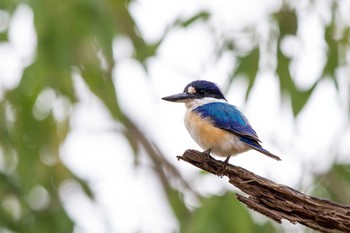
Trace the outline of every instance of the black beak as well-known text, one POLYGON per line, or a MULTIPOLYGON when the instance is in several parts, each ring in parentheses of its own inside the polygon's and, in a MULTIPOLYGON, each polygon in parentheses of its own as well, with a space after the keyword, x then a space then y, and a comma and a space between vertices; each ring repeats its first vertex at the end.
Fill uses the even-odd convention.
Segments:
POLYGON ((176 94, 164 97, 162 99, 167 101, 174 102, 182 102, 187 99, 191 99, 195 98, 191 95, 185 92, 177 94, 176 94))

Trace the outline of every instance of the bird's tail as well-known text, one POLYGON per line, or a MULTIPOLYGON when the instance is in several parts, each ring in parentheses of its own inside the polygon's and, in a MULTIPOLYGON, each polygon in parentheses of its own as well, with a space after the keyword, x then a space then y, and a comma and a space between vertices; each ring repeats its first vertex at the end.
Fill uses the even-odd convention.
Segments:
POLYGON ((257 147, 255 146, 249 145, 250 147, 264 154, 269 157, 274 159, 278 161, 282 160, 277 156, 273 154, 261 147, 257 147))
POLYGON ((262 147, 258 142, 254 141, 251 139, 240 139, 244 142, 250 147, 253 149, 254 149, 260 152, 261 153, 265 154, 265 155, 278 161, 282 160, 277 156, 271 153, 262 147))

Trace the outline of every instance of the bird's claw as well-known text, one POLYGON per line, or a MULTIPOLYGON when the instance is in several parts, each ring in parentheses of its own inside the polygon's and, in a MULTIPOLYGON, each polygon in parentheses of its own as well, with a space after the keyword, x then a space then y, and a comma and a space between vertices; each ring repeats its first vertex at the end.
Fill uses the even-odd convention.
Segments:
POLYGON ((231 156, 228 156, 224 161, 225 165, 229 164, 229 160, 231 156))
POLYGON ((202 152, 206 155, 207 162, 208 161, 210 161, 210 156, 211 158, 210 152, 211 154, 211 148, 208 149, 202 152))

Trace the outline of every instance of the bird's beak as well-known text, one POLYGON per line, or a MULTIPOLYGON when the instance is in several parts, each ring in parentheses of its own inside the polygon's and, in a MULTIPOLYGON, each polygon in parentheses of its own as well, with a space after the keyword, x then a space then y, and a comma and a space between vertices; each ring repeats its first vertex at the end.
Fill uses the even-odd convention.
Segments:
POLYGON ((167 101, 174 102, 183 102, 188 99, 193 99, 193 97, 189 94, 185 92, 177 94, 176 94, 164 97, 162 99, 167 101))

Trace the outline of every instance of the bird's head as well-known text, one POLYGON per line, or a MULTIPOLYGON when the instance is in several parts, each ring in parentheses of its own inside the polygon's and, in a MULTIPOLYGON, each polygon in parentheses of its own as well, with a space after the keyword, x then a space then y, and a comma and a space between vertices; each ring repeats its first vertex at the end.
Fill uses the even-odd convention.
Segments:
POLYGON ((226 101, 226 100, 220 89, 215 83, 203 80, 199 80, 191 82, 187 85, 182 93, 177 94, 164 97, 162 99, 167 101, 176 102, 180 102, 187 103, 192 102, 195 100, 201 100, 205 101, 205 99, 208 99, 222 101, 226 101))

